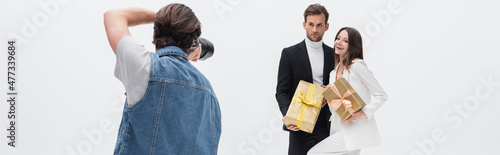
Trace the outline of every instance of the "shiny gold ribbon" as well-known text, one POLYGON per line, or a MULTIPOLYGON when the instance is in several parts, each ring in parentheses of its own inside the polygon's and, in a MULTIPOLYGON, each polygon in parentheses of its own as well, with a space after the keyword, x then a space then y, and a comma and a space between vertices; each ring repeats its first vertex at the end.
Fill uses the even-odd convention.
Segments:
POLYGON ((302 123, 303 118, 305 113, 308 106, 320 107, 321 105, 315 100, 311 100, 311 98, 315 89, 316 85, 312 84, 310 84, 310 86, 306 95, 305 97, 302 92, 301 93, 300 91, 298 96, 294 96, 293 99, 298 103, 303 103, 301 107, 300 112, 298 116, 296 124, 299 129, 301 129, 302 123))
POLYGON ((351 115, 355 112, 352 108, 352 104, 350 100, 344 99, 355 93, 354 89, 350 89, 343 94, 345 95, 341 95, 341 94, 338 89, 334 86, 331 86, 332 90, 334 91, 336 95, 340 97, 340 99, 335 99, 331 101, 329 103, 331 106, 335 111, 343 104, 345 108, 351 115))

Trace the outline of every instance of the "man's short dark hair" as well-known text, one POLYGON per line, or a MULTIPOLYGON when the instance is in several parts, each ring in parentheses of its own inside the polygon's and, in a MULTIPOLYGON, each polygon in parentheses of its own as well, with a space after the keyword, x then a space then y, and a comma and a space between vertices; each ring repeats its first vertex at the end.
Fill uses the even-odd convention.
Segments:
POLYGON ((325 7, 317 3, 316 4, 312 4, 308 6, 304 13, 304 21, 308 22, 307 21, 307 16, 310 15, 319 15, 324 14, 325 16, 325 24, 328 23, 329 15, 329 14, 325 7))
POLYGON ((160 49, 167 46, 176 46, 180 48, 186 52, 192 47, 194 40, 198 38, 201 34, 201 24, 198 19, 194 13, 189 7, 182 4, 177 3, 173 3, 166 6, 161 9, 157 12, 156 17, 154 22, 155 30, 155 37, 152 43, 156 45, 156 49, 160 49))

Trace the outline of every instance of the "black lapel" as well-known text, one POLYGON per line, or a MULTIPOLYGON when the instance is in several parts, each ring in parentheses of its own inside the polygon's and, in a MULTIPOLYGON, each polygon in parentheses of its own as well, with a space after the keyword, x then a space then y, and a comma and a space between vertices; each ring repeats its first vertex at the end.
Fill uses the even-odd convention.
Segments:
POLYGON ((308 55, 306 46, 305 41, 304 39, 302 42, 298 44, 299 52, 299 59, 302 59, 298 62, 301 62, 303 67, 304 67, 304 74, 307 75, 307 79, 304 79, 307 81, 312 83, 313 81, 312 75, 312 71, 310 61, 308 55))
POLYGON ((335 64, 334 59, 333 49, 325 44, 323 43, 324 56, 324 60, 323 83, 325 85, 329 84, 329 76, 330 72, 334 69, 335 64))

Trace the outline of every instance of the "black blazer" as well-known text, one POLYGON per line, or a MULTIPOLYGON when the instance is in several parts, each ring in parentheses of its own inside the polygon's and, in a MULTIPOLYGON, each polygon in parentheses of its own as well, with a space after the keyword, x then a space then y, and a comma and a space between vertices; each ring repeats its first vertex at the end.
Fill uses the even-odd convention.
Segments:
MULTIPOLYGON (((303 80, 308 82, 313 83, 312 71, 305 43, 305 41, 301 42, 288 48, 283 49, 279 65, 277 86, 275 95, 281 112, 285 116, 287 112, 294 93, 297 87, 300 80, 303 80)), ((323 43, 324 57, 323 85, 329 85, 329 76, 330 72, 334 69, 335 62, 334 61, 334 52, 332 48, 324 44, 323 43)), ((331 113, 328 108, 328 106, 324 106, 321 110, 320 114, 317 121, 314 132, 319 127, 324 128, 325 126, 329 133, 329 120, 331 113)), ((287 131, 286 127, 283 128, 287 131)))

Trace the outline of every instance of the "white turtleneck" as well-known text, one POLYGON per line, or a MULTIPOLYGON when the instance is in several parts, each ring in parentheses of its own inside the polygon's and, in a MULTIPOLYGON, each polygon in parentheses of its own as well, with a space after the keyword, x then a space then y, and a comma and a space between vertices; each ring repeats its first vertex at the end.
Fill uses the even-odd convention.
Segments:
POLYGON ((310 40, 310 39, 306 37, 305 42, 310 63, 312 72, 313 79, 313 83, 320 86, 323 85, 323 78, 324 60, 324 56, 323 45, 322 41, 314 42, 310 40))

